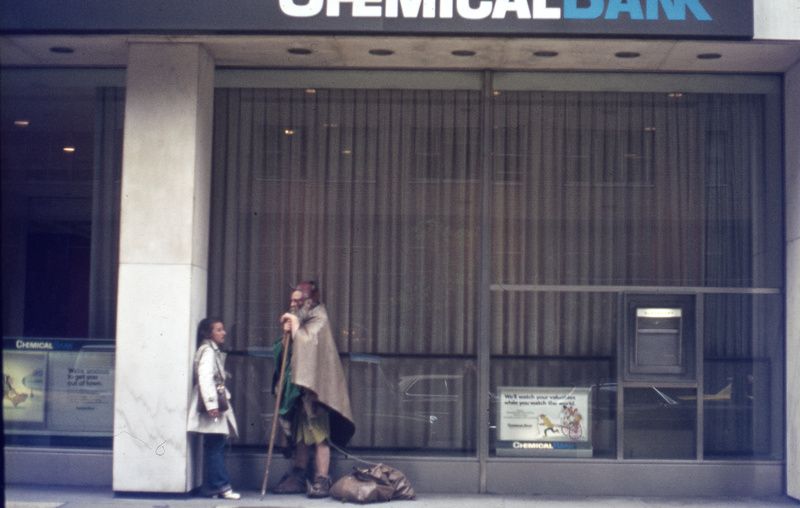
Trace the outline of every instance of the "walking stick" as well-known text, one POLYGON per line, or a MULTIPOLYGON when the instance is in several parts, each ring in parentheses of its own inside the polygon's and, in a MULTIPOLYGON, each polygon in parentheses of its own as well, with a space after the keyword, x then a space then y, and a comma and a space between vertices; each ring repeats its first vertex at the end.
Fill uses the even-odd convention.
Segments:
POLYGON ((280 407, 283 391, 283 387, 288 349, 291 336, 291 332, 284 332, 283 339, 283 347, 278 386, 274 408, 273 418, 268 449, 267 459, 261 491, 262 500, 266 492, 274 444, 275 437, 279 415, 280 407))

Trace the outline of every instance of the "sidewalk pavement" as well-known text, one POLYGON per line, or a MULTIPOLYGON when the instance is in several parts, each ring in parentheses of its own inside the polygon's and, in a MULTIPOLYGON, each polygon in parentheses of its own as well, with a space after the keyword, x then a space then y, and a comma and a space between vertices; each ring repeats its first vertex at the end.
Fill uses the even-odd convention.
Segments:
MULTIPOLYGON (((106 508, 117 507, 140 508, 171 508, 175 507, 212 508, 306 508, 343 507, 342 503, 333 499, 311 499, 296 495, 276 495, 268 494, 262 499, 259 492, 245 491, 239 501, 228 501, 178 495, 143 494, 139 495, 116 495, 108 489, 64 487, 5 485, 5 508, 106 508)), ((493 495, 419 494, 415 501, 392 501, 396 508, 568 508, 586 507, 643 508, 720 508, 725 507, 748 508, 800 507, 800 502, 787 497, 734 499, 730 498, 660 498, 638 497, 574 497, 493 495)))

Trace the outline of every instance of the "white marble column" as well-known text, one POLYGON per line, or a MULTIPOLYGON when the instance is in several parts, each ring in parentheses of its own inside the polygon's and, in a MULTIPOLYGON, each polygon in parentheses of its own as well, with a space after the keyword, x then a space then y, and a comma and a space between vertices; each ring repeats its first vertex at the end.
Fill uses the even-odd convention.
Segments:
POLYGON ((191 368, 196 326, 206 310, 214 62, 202 46, 194 44, 137 43, 130 46, 127 76, 122 175, 113 467, 113 487, 114 491, 182 493, 193 488, 191 443, 186 431, 186 417, 192 380, 191 368))
POLYGON ((785 77, 785 160, 786 182, 785 190, 786 202, 786 240, 787 270, 786 279, 787 301, 786 309, 787 315, 786 335, 787 345, 786 391, 787 437, 786 445, 787 461, 787 491, 790 496, 800 500, 800 64, 797 64, 785 77))

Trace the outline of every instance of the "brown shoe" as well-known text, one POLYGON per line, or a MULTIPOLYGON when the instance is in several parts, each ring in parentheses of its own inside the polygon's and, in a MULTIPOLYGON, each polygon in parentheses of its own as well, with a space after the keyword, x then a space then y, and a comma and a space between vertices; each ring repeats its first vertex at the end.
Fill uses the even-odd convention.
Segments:
POLYGON ((306 485, 305 473, 302 469, 294 468, 283 476, 277 485, 273 488, 272 492, 278 494, 297 494, 306 493, 307 490, 306 485))
POLYGON ((332 483, 330 477, 326 476, 316 476, 313 483, 308 482, 307 497, 312 498, 322 498, 329 497, 332 483))

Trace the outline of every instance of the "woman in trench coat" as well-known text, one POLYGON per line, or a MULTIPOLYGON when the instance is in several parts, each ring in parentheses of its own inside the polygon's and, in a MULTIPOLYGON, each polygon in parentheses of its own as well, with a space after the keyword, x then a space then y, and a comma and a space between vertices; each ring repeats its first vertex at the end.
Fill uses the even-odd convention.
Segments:
POLYGON ((214 318, 206 318, 199 323, 197 333, 198 347, 194 359, 194 383, 188 418, 187 431, 203 434, 204 471, 202 491, 205 495, 227 499, 240 499, 240 494, 233 491, 225 464, 225 452, 226 442, 229 437, 237 438, 238 432, 234 412, 229 402, 230 394, 226 388, 223 392, 229 407, 221 412, 217 388, 220 383, 224 384, 226 373, 224 367, 226 355, 219 348, 224 343, 226 333, 222 320, 214 318))

